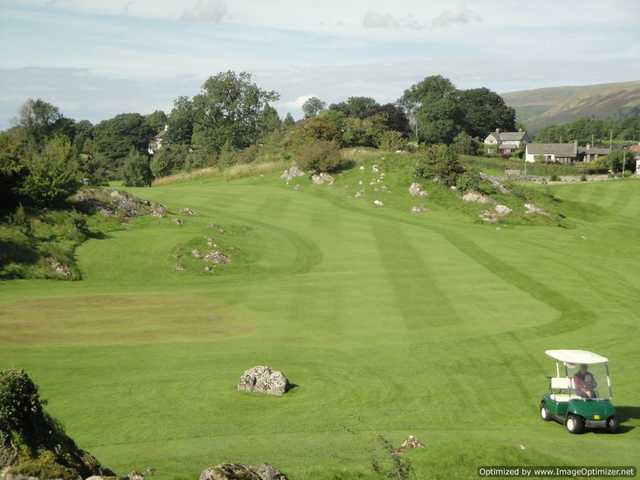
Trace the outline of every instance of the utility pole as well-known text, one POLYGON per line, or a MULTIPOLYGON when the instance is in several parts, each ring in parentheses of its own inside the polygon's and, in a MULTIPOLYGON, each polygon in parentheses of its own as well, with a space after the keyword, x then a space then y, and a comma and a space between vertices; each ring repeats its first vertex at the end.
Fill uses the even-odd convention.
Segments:
POLYGON ((610 131, 610 136, 609 149, 611 153, 612 147, 613 132, 611 128, 610 131))
POLYGON ((625 171, 626 159, 626 150, 627 149, 623 148, 623 154, 622 171, 622 177, 624 178, 625 171))

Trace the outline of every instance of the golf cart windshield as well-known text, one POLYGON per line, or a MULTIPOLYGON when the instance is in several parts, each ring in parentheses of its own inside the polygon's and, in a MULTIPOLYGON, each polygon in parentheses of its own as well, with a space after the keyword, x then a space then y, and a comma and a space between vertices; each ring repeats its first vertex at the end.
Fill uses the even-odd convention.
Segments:
POLYGON ((610 398, 610 389, 607 364, 591 364, 593 365, 567 363, 566 368, 567 376, 571 379, 573 394, 579 397, 587 399, 606 399, 610 398))

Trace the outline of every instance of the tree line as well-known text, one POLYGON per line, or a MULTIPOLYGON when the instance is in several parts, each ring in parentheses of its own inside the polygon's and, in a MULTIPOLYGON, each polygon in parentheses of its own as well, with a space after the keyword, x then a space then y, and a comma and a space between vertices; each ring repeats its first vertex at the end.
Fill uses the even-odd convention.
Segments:
POLYGON ((577 141, 581 144, 608 144, 610 140, 629 142, 636 142, 640 141, 640 116, 630 116, 623 118, 611 118, 607 119, 585 118, 579 119, 572 122, 548 126, 542 129, 536 136, 536 141, 543 143, 560 143, 577 141))
POLYGON ((351 97, 344 101, 327 106, 321 99, 311 98, 303 106, 305 118, 296 122, 290 114, 281 119, 273 105, 279 98, 279 93, 258 87, 249 73, 228 71, 209 77, 195 96, 176 98, 168 115, 159 110, 151 114, 124 113, 95 124, 85 120, 77 121, 63 116, 57 107, 41 99, 27 100, 20 110, 12 128, 0 133, 0 199, 3 209, 11 209, 20 203, 38 206, 54 206, 61 203, 83 184, 101 185, 113 180, 123 180, 126 185, 137 186, 150 185, 153 178, 168 175, 177 171, 216 165, 223 166, 256 161, 267 146, 278 147, 285 157, 292 154, 308 159, 309 164, 318 163, 318 158, 336 158, 336 149, 352 146, 364 146, 391 149, 404 148, 409 141, 432 144, 453 144, 466 153, 474 148, 474 142, 496 128, 511 130, 515 128, 515 113, 496 93, 486 89, 459 90, 443 76, 431 76, 407 89, 396 103, 380 104, 370 97, 351 97), (162 147, 149 152, 149 144, 161 138, 162 147))

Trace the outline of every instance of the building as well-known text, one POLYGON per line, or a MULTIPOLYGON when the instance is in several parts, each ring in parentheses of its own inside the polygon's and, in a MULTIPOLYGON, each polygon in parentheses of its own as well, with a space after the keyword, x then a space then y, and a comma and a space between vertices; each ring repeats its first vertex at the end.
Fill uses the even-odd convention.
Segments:
POLYGON ((633 156, 634 161, 635 159, 636 169, 635 171, 637 176, 640 176, 640 142, 639 144, 631 146, 628 150, 630 151, 633 156))
POLYGON ((600 158, 609 155, 610 149, 606 148, 602 148, 594 147, 587 143, 586 147, 582 147, 578 149, 578 156, 579 161, 584 162, 595 162, 600 158))
POLYGON ((531 163, 539 162, 556 163, 573 163, 578 161, 578 149, 577 142, 572 143, 557 143, 553 144, 531 143, 527 143, 525 150, 525 161, 531 163))
POLYGON ((526 131, 520 130, 516 132, 503 132, 499 129, 497 129, 485 138, 484 142, 487 153, 499 153, 503 155, 509 155, 519 150, 523 149, 526 144, 530 141, 526 131))

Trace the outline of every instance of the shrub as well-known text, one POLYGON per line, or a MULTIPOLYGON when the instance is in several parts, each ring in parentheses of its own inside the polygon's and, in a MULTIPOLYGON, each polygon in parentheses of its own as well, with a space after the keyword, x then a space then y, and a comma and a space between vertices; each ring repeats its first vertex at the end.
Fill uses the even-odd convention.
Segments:
POLYGON ((558 175, 554 173, 550 177, 550 181, 559 181, 560 179, 558 175))
POLYGON ((480 176, 477 172, 473 171, 469 171, 457 176, 456 183, 457 188, 464 192, 471 190, 480 191, 481 180, 480 176))
POLYGON ((299 123, 292 132, 290 140, 293 145, 301 145, 315 140, 326 141, 339 141, 341 136, 340 130, 335 122, 328 118, 312 118, 299 123))
POLYGON ((28 174, 21 188, 21 192, 35 204, 43 206, 59 205, 68 197, 77 191, 80 185, 78 166, 71 153, 71 145, 66 137, 56 137, 46 143, 42 152, 36 153, 29 157, 25 158, 28 174))
POLYGON ((403 136, 401 132, 396 131, 392 130, 388 130, 381 133, 379 137, 378 144, 379 148, 385 150, 392 151, 401 150, 405 150, 407 147, 407 141, 403 136))
POLYGON ((464 168, 458 159, 458 155, 453 148, 445 145, 432 145, 426 149, 425 154, 418 160, 415 172, 418 177, 439 181, 448 186, 455 186, 459 175, 464 173, 464 168))
POLYGON ((465 132, 460 132, 454 139, 452 145, 453 149, 459 154, 470 155, 477 155, 479 150, 479 146, 478 142, 465 132))
POLYGON ((235 157, 235 164, 249 164, 255 162, 259 153, 259 149, 257 145, 253 145, 246 148, 236 153, 235 157))
POLYGON ((132 186, 137 187, 146 186, 150 186, 153 178, 150 166, 149 156, 140 153, 134 149, 131 149, 124 162, 122 174, 125 186, 132 186))
POLYGON ((315 172, 335 172, 347 166, 349 162, 343 158, 339 149, 335 142, 327 141, 315 141, 306 143, 297 151, 297 163, 304 171, 315 172))
POLYGON ((33 436, 36 432, 36 424, 43 419, 43 407, 46 403, 40 399, 37 386, 24 371, 11 369, 0 372, 0 431, 16 431, 25 436, 33 436))

